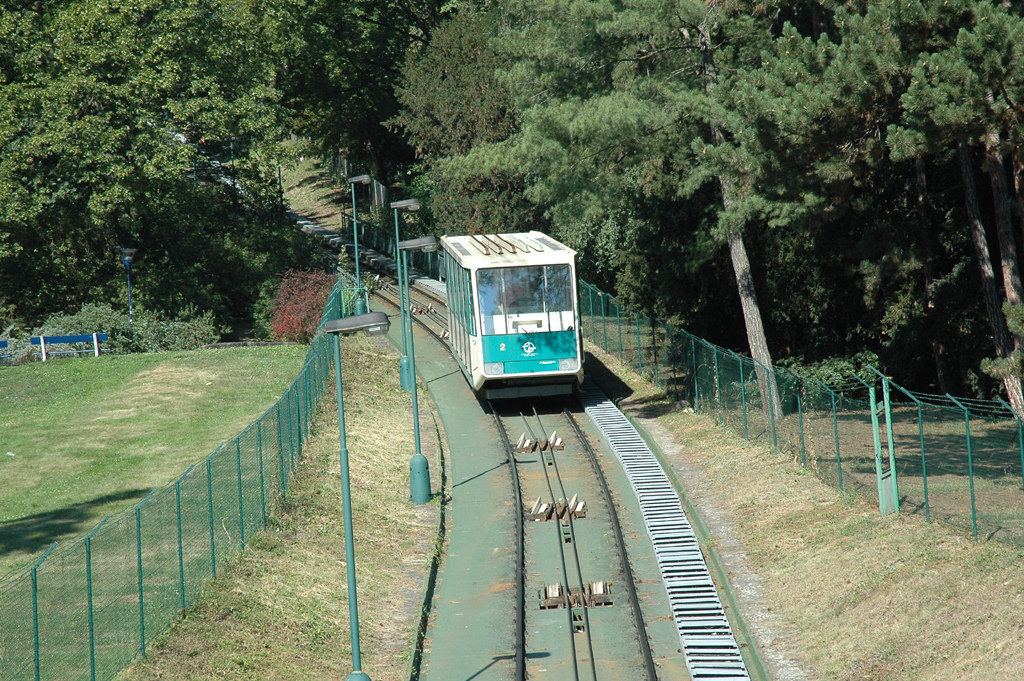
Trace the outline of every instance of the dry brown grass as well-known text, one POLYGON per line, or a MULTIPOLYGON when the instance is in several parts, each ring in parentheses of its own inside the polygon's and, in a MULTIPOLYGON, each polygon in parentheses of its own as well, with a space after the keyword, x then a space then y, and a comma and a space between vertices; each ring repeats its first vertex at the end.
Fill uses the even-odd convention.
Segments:
MULTIPOLYGON (((204 592, 197 607, 150 651, 148 660, 138 663, 121 675, 122 680, 177 679, 344 679, 351 669, 343 521, 338 476, 338 432, 336 402, 328 395, 316 417, 315 433, 305 446, 303 462, 290 484, 288 500, 273 512, 268 533, 253 543, 227 573, 204 592)), ((436 507, 417 507, 408 502, 408 464, 412 449, 409 394, 399 389, 396 357, 390 347, 358 337, 343 342, 346 426, 350 457, 363 667, 375 681, 395 681, 405 676, 426 563, 436 528, 436 507)), ((425 453, 433 462, 435 449, 434 426, 426 404, 420 411, 425 453)))
POLYGON ((843 495, 804 470, 793 457, 750 444, 712 419, 675 409, 649 385, 599 351, 593 351, 624 379, 622 406, 640 417, 647 416, 674 441, 664 448, 673 464, 699 471, 698 489, 688 490, 699 505, 712 506, 745 549, 748 567, 760 578, 766 607, 776 614, 778 644, 796 654, 810 678, 845 680, 1019 679, 1024 668, 1024 564, 1020 550, 993 541, 975 544, 970 537, 940 523, 926 524, 922 516, 879 517, 877 509, 852 494, 843 495))

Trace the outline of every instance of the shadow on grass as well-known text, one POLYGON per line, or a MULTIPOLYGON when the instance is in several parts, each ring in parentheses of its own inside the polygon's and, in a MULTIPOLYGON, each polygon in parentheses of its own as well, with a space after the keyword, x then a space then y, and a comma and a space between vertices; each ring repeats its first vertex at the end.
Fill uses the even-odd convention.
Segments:
POLYGON ((56 510, 25 517, 0 525, 0 556, 15 552, 30 554, 34 554, 43 550, 55 541, 60 541, 77 535, 89 529, 98 522, 94 509, 108 504, 140 499, 150 492, 150 488, 142 488, 122 491, 56 510))

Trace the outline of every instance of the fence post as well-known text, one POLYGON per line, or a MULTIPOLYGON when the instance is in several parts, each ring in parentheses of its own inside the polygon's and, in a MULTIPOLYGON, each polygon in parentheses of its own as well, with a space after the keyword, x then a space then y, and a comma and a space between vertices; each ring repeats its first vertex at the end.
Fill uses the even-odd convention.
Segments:
POLYGON ((921 455, 922 471, 923 489, 926 513, 926 522, 930 522, 930 510, 928 492, 928 484, 926 466, 926 457, 925 446, 923 436, 923 422, 922 403, 911 393, 897 384, 892 383, 895 387, 906 395, 916 403, 918 415, 919 436, 921 455))
POLYGON ((91 542, 92 538, 111 516, 107 515, 86 537, 84 541, 86 553, 86 570, 87 592, 88 621, 90 659, 90 677, 91 681, 96 681, 95 631, 94 626, 94 605, 92 579, 92 569, 91 542))
POLYGON ((265 529, 266 525, 266 510, 265 487, 264 462, 263 453, 262 424, 262 417, 257 422, 258 452, 260 476, 260 489, 262 516, 262 523, 261 527, 265 529))
POLYGON ((694 409, 696 414, 700 414, 699 388, 698 371, 695 342, 694 337, 690 334, 691 353, 691 357, 694 379, 694 409))
POLYGON ((724 425, 724 410, 722 400, 720 376, 718 357, 718 350, 717 346, 713 346, 713 352, 715 371, 715 379, 716 399, 718 403, 720 420, 724 425))
POLYGON ((668 331, 670 344, 670 362, 672 371, 673 385, 673 397, 677 402, 678 400, 677 372, 675 362, 675 348, 673 327, 668 323, 665 324, 668 331))
POLYGON ((748 423, 747 405, 745 397, 745 383, 743 358, 734 352, 727 349, 727 350, 735 359, 739 366, 742 409, 743 413, 744 435, 745 440, 749 440, 748 423))
POLYGON ((284 464, 283 441, 283 426, 281 418, 281 399, 275 404, 276 412, 276 419, 279 465, 279 487, 281 496, 284 497, 285 492, 284 485, 284 464))
POLYGON ((659 357, 657 341, 657 336, 656 329, 657 323, 656 318, 648 317, 648 321, 652 339, 652 354, 654 378, 654 383, 656 387, 660 387, 659 370, 659 357))
POLYGON ((216 555, 215 532, 214 511, 212 481, 212 473, 211 460, 223 446, 223 444, 212 454, 206 459, 206 465, 208 488, 208 502, 209 532, 211 552, 211 570, 212 578, 216 580, 216 555))
POLYGON ((594 324, 593 296, 593 287, 588 284, 588 294, 590 311, 592 332, 592 336, 596 345, 596 328, 594 324))
POLYGON ((237 473, 239 508, 240 540, 242 551, 246 545, 245 537, 244 518, 244 504, 242 474, 242 467, 240 447, 240 435, 236 439, 236 451, 237 473))
POLYGON ((183 559, 183 545, 182 532, 181 509, 180 481, 187 475, 188 471, 175 482, 176 502, 177 536, 178 540, 179 570, 180 600, 182 618, 184 618, 184 613, 186 608, 185 585, 183 559))
POLYGON ((802 464, 805 469, 807 466, 804 429, 802 410, 802 398, 801 394, 803 385, 801 380, 798 377, 797 384, 797 388, 796 392, 797 396, 798 415, 799 421, 801 450, 802 464))
POLYGON ((945 396, 952 401, 964 411, 965 419, 965 429, 967 449, 971 500, 972 523, 974 540, 978 541, 978 536, 975 493, 973 471, 972 443, 970 431, 969 418, 969 410, 960 402, 948 393, 945 396))
POLYGON ((620 307, 618 303, 615 303, 616 309, 617 325, 619 345, 619 356, 620 362, 623 362, 623 344, 621 322, 621 311, 620 307))
POLYGON ((608 350, 607 343, 607 322, 606 305, 605 300, 606 296, 599 294, 602 304, 602 320, 603 326, 604 348, 605 352, 609 351, 608 350))
POLYGON ((639 322, 639 315, 634 315, 635 323, 636 335, 638 358, 638 375, 642 376, 642 352, 640 335, 639 322))
POLYGON ((999 397, 999 402, 1009 411, 1014 415, 1017 423, 1019 448, 1021 457, 1022 471, 1022 487, 1024 487, 1024 430, 1022 430, 1022 420, 1020 415, 1008 404, 999 397))
POLYGON ((764 365, 752 358, 752 361, 762 370, 768 373, 765 377, 768 388, 768 404, 772 430, 773 440, 774 451, 778 451, 778 445, 773 395, 775 391, 772 386, 776 385, 774 377, 764 365))
POLYGON ((143 564, 141 522, 141 510, 144 505, 159 489, 155 488, 135 507, 136 525, 137 555, 137 572, 139 603, 140 631, 140 653, 144 658, 146 655, 145 618, 143 564))
POLYGON ((55 541, 46 551, 43 555, 33 566, 31 570, 32 592, 33 620, 35 681, 40 681, 40 645, 39 626, 38 603, 38 569, 57 545, 55 541))
POLYGON ((840 450, 838 430, 836 400, 835 392, 830 389, 828 389, 831 396, 833 418, 834 434, 836 454, 838 478, 840 491, 844 492, 840 450))

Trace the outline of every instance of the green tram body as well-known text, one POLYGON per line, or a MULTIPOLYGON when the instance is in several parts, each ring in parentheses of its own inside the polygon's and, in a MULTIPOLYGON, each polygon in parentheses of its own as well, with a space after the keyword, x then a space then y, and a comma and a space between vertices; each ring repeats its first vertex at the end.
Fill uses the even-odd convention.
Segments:
POLYGON ((487 399, 502 399, 571 393, 583 380, 582 349, 577 302, 578 298, 575 271, 575 251, 540 232, 533 231, 528 233, 442 237, 441 272, 446 282, 449 314, 450 344, 469 383, 487 399))

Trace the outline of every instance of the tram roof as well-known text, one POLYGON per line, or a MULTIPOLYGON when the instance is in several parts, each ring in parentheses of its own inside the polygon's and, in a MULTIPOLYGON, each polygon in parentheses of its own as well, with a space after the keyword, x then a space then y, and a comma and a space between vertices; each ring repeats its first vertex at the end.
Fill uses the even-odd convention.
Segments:
POLYGON ((454 236, 446 236, 441 238, 449 252, 462 266, 470 269, 567 263, 572 263, 577 252, 538 230, 524 233, 454 236))

